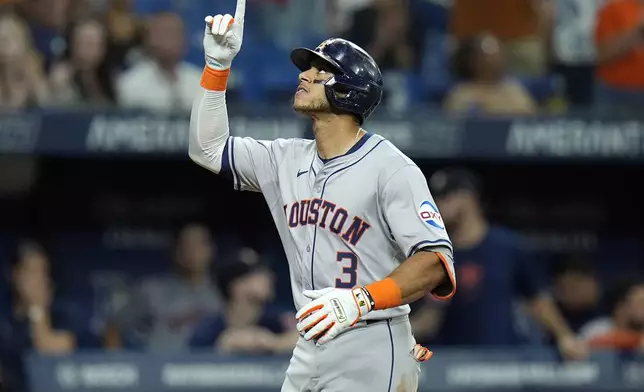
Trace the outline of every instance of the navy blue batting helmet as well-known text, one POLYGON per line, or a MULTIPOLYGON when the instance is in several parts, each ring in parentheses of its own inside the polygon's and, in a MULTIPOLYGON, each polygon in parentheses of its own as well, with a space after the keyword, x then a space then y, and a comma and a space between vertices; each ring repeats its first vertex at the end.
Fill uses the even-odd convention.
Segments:
POLYGON ((326 95, 332 107, 341 111, 351 113, 357 116, 361 125, 370 116, 381 101, 383 93, 383 83, 381 71, 372 57, 364 50, 355 44, 347 40, 336 38, 323 41, 316 49, 298 48, 292 51, 291 59, 298 68, 303 71, 310 69, 312 62, 317 59, 327 63, 334 71, 334 76, 324 83, 326 95))

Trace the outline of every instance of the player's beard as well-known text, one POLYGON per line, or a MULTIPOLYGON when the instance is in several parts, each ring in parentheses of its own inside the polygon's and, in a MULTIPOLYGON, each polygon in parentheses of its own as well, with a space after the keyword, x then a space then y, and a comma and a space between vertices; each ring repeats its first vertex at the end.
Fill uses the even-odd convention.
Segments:
POLYGON ((330 112, 330 106, 326 98, 320 98, 312 99, 311 101, 302 103, 298 103, 295 99, 293 105, 294 110, 299 113, 306 114, 319 113, 330 112))

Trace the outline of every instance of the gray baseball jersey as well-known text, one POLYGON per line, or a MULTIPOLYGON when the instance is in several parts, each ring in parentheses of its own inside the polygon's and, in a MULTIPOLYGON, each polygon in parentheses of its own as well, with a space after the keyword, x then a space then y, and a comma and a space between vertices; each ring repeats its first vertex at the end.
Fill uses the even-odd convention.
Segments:
MULTIPOLYGON (((385 278, 403 261, 421 248, 441 253, 449 277, 432 293, 439 297, 447 297, 454 291, 455 279, 452 258, 452 246, 423 174, 413 162, 382 136, 366 133, 347 154, 328 160, 322 160, 317 153, 315 141, 302 139, 279 139, 272 141, 259 141, 251 138, 229 137, 222 156, 221 175, 231 175, 235 189, 262 192, 270 209, 282 242, 289 265, 292 290, 295 306, 299 309, 310 301, 301 294, 305 290, 332 287, 349 289, 357 285, 366 285, 385 278)), ((410 310, 408 304, 396 308, 369 312, 363 320, 374 320, 407 315, 410 310)))

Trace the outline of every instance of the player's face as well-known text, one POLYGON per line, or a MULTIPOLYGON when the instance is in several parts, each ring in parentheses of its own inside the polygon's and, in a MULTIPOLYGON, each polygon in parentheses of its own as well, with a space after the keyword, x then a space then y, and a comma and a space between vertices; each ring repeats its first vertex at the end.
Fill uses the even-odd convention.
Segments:
POLYGON ((326 112, 330 112, 330 106, 326 96, 323 82, 327 81, 332 75, 332 70, 329 66, 322 62, 313 62, 309 70, 300 73, 299 78, 300 83, 294 97, 294 101, 293 106, 295 111, 307 114, 326 112))

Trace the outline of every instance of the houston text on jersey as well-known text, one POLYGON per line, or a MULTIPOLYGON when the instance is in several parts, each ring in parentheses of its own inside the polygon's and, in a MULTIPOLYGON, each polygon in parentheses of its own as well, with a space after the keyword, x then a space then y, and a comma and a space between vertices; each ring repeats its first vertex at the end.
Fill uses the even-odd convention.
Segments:
POLYGON ((284 205, 284 211, 287 217, 288 224, 290 228, 295 228, 299 226, 314 225, 318 225, 320 228, 327 229, 333 233, 341 236, 342 239, 355 246, 371 226, 368 222, 355 215, 350 221, 349 216, 349 212, 344 208, 338 206, 334 203, 330 201, 318 198, 306 199, 293 203, 284 205))

